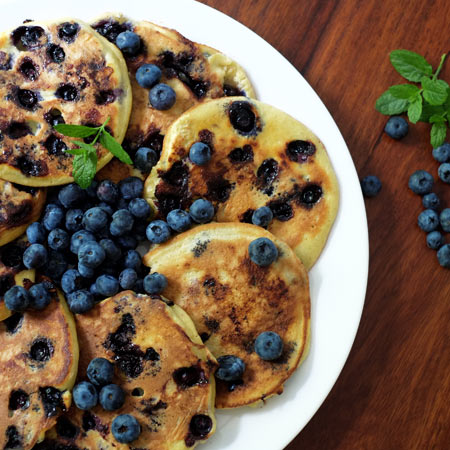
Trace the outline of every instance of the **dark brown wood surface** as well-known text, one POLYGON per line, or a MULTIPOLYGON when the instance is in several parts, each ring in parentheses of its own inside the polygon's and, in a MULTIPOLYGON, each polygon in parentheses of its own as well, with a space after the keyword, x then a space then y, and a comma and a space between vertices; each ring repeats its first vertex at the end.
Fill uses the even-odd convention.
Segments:
MULTIPOLYGON (((439 266, 435 252, 426 247, 425 234, 417 227, 417 217, 422 209, 421 199, 410 192, 406 185, 410 174, 420 168, 430 171, 437 180, 438 163, 432 159, 428 124, 412 125, 407 137, 399 142, 391 139, 382 131, 387 118, 374 110, 375 100, 388 86, 404 82, 389 63, 388 54, 392 49, 405 48, 423 54, 436 68, 441 54, 450 50, 450 3, 446 0, 214 0, 200 0, 238 20, 256 32, 283 54, 302 74, 323 100, 337 123, 347 143, 360 177, 374 173, 382 180, 383 188, 378 197, 366 200, 370 242, 370 267, 366 303, 357 337, 345 367, 327 399, 311 421, 289 446, 287 450, 446 450, 450 449, 450 271, 439 266)), ((440 196, 444 207, 450 207, 450 186, 438 181, 435 190, 440 196)), ((446 62, 441 76, 450 83, 450 61, 446 62)))

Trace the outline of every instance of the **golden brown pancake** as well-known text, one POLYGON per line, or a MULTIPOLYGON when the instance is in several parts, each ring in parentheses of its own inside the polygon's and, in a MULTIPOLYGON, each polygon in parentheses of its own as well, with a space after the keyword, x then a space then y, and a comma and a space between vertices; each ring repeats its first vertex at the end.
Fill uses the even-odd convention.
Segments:
POLYGON ((24 233, 28 225, 33 222, 38 220, 46 198, 46 189, 30 188, 5 181, 0 179, 0 246, 7 244, 24 233))
POLYGON ((164 218, 171 209, 179 208, 187 209, 196 198, 206 198, 212 202, 216 211, 215 220, 219 222, 251 222, 252 211, 263 206, 269 206, 275 217, 267 229, 285 241, 295 252, 309 270, 320 254, 324 246, 338 209, 339 196, 337 180, 323 144, 307 127, 282 111, 261 102, 240 97, 212 100, 193 108, 173 123, 166 135, 160 161, 153 169, 146 182, 144 195, 151 205, 156 207, 164 218), (197 140, 208 144, 212 150, 212 159, 206 164, 200 167, 189 160, 189 149, 197 140))
POLYGON ((36 442, 43 439, 45 431, 54 426, 59 415, 70 406, 72 388, 76 377, 78 365, 78 345, 73 317, 61 293, 52 287, 52 302, 43 310, 17 313, 0 323, 0 406, 2 413, 0 417, 0 448, 11 448, 31 449, 36 442))
POLYGON ((87 380, 86 372, 89 362, 96 357, 105 357, 115 364, 115 374, 113 382, 120 385, 126 394, 125 404, 118 410, 110 412, 98 405, 91 410, 85 412, 73 407, 47 436, 47 441, 41 448, 52 448, 55 442, 81 449, 124 449, 135 448, 156 450, 193 448, 196 443, 203 441, 213 434, 215 429, 214 408, 214 396, 215 390, 213 373, 216 367, 216 361, 201 341, 190 318, 178 306, 168 306, 161 297, 138 295, 130 291, 125 291, 102 302, 86 314, 76 316, 81 353, 78 380, 87 380), (131 414, 139 421, 142 432, 137 440, 128 445, 118 443, 110 431, 113 419, 120 414, 131 414), (190 424, 199 415, 210 422, 211 430, 201 438, 190 433, 190 424))
MULTIPOLYGON (((63 19, 53 22, 29 22, 12 30, 0 34, 0 178, 28 186, 44 186, 64 184, 72 181, 72 155, 65 153, 64 149, 75 148, 71 138, 64 137, 53 129, 54 124, 62 122, 69 124, 100 125, 109 117, 108 127, 118 142, 122 142, 128 123, 132 97, 126 66, 120 51, 82 21, 71 19, 63 19), (73 24, 75 31, 73 36, 63 35, 63 23, 73 24)), ((98 170, 113 158, 110 152, 98 145, 98 170)))
POLYGON ((186 311, 192 319, 200 336, 214 356, 233 355, 240 357, 246 365, 242 381, 230 384, 217 380, 216 408, 228 408, 249 405, 265 399, 274 394, 282 392, 284 383, 307 354, 309 340, 310 306, 308 275, 303 265, 287 244, 263 229, 250 224, 232 223, 212 223, 194 228, 177 236, 166 243, 153 248, 144 257, 144 262, 152 271, 166 275, 169 284, 162 293, 186 311), (264 331, 274 331, 280 335, 284 343, 283 353, 277 361, 262 361, 252 349, 257 336, 264 331), (259 237, 266 237, 272 240, 278 248, 279 258, 268 267, 260 267, 251 261, 248 254, 248 245, 259 237))

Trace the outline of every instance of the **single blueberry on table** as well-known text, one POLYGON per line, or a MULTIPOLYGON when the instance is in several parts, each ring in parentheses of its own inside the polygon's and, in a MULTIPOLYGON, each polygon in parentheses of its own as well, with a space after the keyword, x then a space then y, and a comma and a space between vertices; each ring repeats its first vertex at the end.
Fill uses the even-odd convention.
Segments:
POLYGON ((429 209, 427 209, 420 213, 418 217, 418 224, 421 229, 427 232, 430 232, 435 230, 439 225, 439 217, 435 210, 429 209))
POLYGON ((43 282, 32 285, 28 292, 30 299, 30 304, 31 308, 38 310, 42 310, 49 304, 51 300, 51 296, 43 282))
POLYGON ((268 226, 273 219, 273 215, 272 210, 268 207, 266 205, 255 210, 252 215, 252 223, 257 226, 259 226, 265 228, 268 226))
POLYGON ((93 268, 99 267, 105 259, 106 253, 102 246, 96 242, 87 242, 80 247, 78 253, 78 259, 81 264, 88 267, 93 268))
POLYGON ((251 260, 256 264, 264 267, 269 265, 275 261, 278 257, 278 250, 274 243, 270 239, 262 237, 257 239, 253 241, 249 244, 249 255, 251 260))
POLYGON ((450 208, 445 208, 440 214, 439 219, 442 229, 446 232, 450 232, 450 208))
POLYGON ((63 206, 67 209, 73 208, 82 204, 86 196, 86 192, 76 183, 72 183, 65 186, 60 190, 58 195, 58 199, 63 206))
POLYGON ((50 231, 61 226, 63 223, 65 215, 64 210, 59 206, 55 204, 48 204, 46 208, 42 223, 46 230, 50 231))
POLYGON ((122 407, 125 401, 125 394, 121 387, 115 384, 110 384, 103 387, 100 392, 99 399, 100 404, 105 410, 109 411, 113 411, 118 409, 122 407))
POLYGON ((96 389, 94 385, 85 381, 83 381, 74 386, 72 394, 74 402, 77 408, 83 410, 88 410, 92 408, 97 405, 98 401, 98 395, 96 389))
POLYGON ((68 233, 64 230, 60 228, 54 228, 49 234, 47 239, 49 247, 54 250, 58 251, 59 250, 63 250, 69 247, 70 243, 70 237, 68 233))
POLYGON ((115 262, 119 260, 122 256, 122 252, 120 248, 110 239, 103 239, 99 241, 99 243, 103 248, 105 250, 106 260, 111 262, 115 262))
POLYGON ((70 249, 72 253, 77 254, 78 254, 79 248, 84 244, 88 242, 96 242, 96 238, 95 237, 91 232, 85 230, 81 230, 74 233, 71 238, 70 249))
POLYGON ((130 268, 126 268, 120 273, 119 278, 119 284, 121 288, 125 290, 132 289, 133 289, 134 286, 138 278, 137 274, 135 270, 130 268))
POLYGON ((98 293, 107 297, 113 296, 119 292, 119 284, 118 280, 114 277, 110 275, 100 275, 96 281, 96 286, 98 293))
POLYGON ((71 209, 66 212, 65 221, 65 226, 68 231, 74 232, 78 231, 82 229, 82 223, 84 212, 80 209, 71 209))
POLYGON ((429 233, 428 232, 426 240, 427 244, 428 247, 434 250, 438 250, 444 243, 444 238, 442 234, 438 231, 433 231, 429 233))
POLYGON ((142 260, 140 254, 135 250, 128 250, 125 255, 124 261, 123 266, 124 264, 124 268, 129 268, 133 269, 137 272, 141 271, 142 264, 142 260))
POLYGON ((167 279, 164 275, 157 272, 155 272, 148 275, 144 278, 144 290, 149 294, 158 294, 162 292, 166 288, 168 283, 167 279))
POLYGON ((151 88, 149 95, 149 100, 152 107, 158 110, 168 110, 175 104, 176 100, 176 94, 172 87, 164 83, 160 83, 151 88))
POLYGON ((108 216, 106 212, 102 208, 98 207, 94 207, 89 209, 84 213, 82 221, 83 226, 86 230, 94 233, 104 229, 108 222, 108 216))
POLYGON ((84 289, 80 290, 67 294, 67 300, 70 311, 77 314, 82 314, 91 310, 94 305, 94 299, 92 293, 89 291, 84 289))
POLYGON ((400 139, 406 136, 408 132, 409 128, 408 124, 404 118, 397 116, 391 116, 387 123, 384 130, 391 138, 396 139, 400 139))
POLYGON ((424 170, 418 170, 411 175, 408 182, 409 187, 415 194, 422 195, 430 193, 432 190, 434 182, 432 175, 428 172, 424 170))
POLYGON ((138 68, 136 72, 136 80, 139 85, 144 88, 149 89, 151 88, 160 81, 162 74, 161 69, 157 66, 153 64, 144 64, 138 68))
POLYGON ((124 31, 119 34, 116 39, 115 42, 118 48, 125 54, 129 56, 135 56, 139 51, 141 45, 141 41, 139 36, 135 33, 131 31, 124 31))
POLYGON ((44 228, 42 224, 38 222, 34 222, 27 227, 26 233, 28 240, 31 243, 29 244, 33 244, 37 243, 42 244, 45 242, 47 233, 46 229, 44 228))
POLYGON ((142 219, 148 219, 151 215, 152 211, 150 206, 145 199, 141 198, 137 198, 130 200, 130 201, 128 205, 128 209, 134 217, 142 219))
POLYGON ((117 185, 113 182, 109 180, 104 180, 99 183, 97 190, 97 196, 99 200, 108 204, 115 204, 119 197, 119 190, 117 185))
POLYGON ((449 162, 450 158, 450 143, 446 142, 444 144, 439 147, 433 149, 432 154, 435 160, 441 163, 449 162))
POLYGON ((189 157, 192 162, 197 165, 204 165, 210 161, 211 157, 211 151, 210 147, 206 144, 202 142, 195 142, 190 148, 189 153, 189 157))
POLYGON ((30 303, 30 297, 28 291, 24 287, 16 285, 10 288, 4 295, 4 299, 5 305, 9 310, 14 311, 25 311, 28 307, 30 303))
POLYGON ((444 182, 448 184, 450 184, 450 163, 443 163, 439 166, 438 171, 438 175, 440 179, 444 182))
POLYGON ((450 244, 445 244, 438 250, 437 255, 438 260, 440 265, 446 268, 450 268, 450 244))
POLYGON ((221 380, 226 381, 236 381, 241 379, 245 370, 245 364, 242 359, 236 356, 232 355, 227 355, 219 357, 218 360, 219 366, 215 373, 215 377, 221 380))
POLYGON ((256 352, 261 359, 271 361, 269 360, 274 360, 280 357, 282 353, 283 349, 283 342, 280 336, 276 333, 271 331, 267 331, 262 333, 256 338, 254 346, 256 352))
POLYGON ((429 209, 438 210, 440 206, 440 200, 438 196, 434 193, 430 193, 425 195, 422 197, 422 203, 424 207, 424 208, 429 209))
POLYGON ((363 194, 366 197, 373 197, 377 195, 381 189, 382 185, 381 182, 377 176, 373 175, 371 175, 364 177, 361 181, 361 186, 363 194))
POLYGON ((189 210, 189 213, 192 219, 197 223, 203 224, 207 223, 211 221, 214 215, 214 208, 211 202, 207 200, 203 199, 196 199, 192 204, 189 210))
POLYGON ((144 173, 148 174, 158 161, 159 158, 157 153, 154 149, 146 147, 142 147, 137 150, 134 159, 134 164, 137 169, 144 173))
POLYGON ((120 194, 124 200, 129 200, 136 198, 141 197, 143 192, 144 184, 142 180, 136 177, 129 177, 119 182, 119 188, 120 194))
POLYGON ((87 376, 91 383, 97 386, 103 386, 111 383, 113 378, 114 372, 114 366, 111 362, 104 358, 99 357, 93 359, 89 364, 87 370, 87 376))
POLYGON ((24 251, 23 256, 23 264, 29 269, 34 269, 39 268, 43 266, 47 263, 48 259, 48 255, 47 250, 42 244, 32 244, 24 251))
POLYGON ((151 243, 158 244, 165 242, 169 239, 171 234, 170 229, 167 223, 161 220, 152 221, 147 227, 146 234, 147 238, 151 243))
POLYGON ((85 281, 81 274, 77 270, 73 269, 69 269, 62 275, 61 282, 61 287, 63 291, 67 294, 83 289, 85 285, 85 281))
POLYGON ((115 439, 120 443, 129 443, 137 439, 141 432, 141 428, 139 423, 136 418, 128 414, 123 414, 118 416, 113 420, 111 428, 112 433, 115 439))
POLYGON ((171 210, 167 216, 167 222, 171 229, 177 232, 181 232, 185 231, 190 228, 191 224, 191 218, 188 212, 180 209, 171 210))

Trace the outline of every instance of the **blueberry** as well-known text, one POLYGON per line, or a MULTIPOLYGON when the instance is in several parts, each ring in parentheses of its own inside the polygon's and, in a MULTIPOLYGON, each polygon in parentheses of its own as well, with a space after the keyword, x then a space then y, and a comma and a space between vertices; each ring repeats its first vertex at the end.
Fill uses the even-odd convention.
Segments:
POLYGON ((270 208, 266 206, 264 206, 255 210, 252 215, 252 223, 255 225, 265 228, 268 226, 273 219, 273 214, 270 208))
POLYGON ((126 209, 120 209, 113 214, 109 229, 111 234, 114 236, 120 236, 125 234, 131 230, 134 224, 134 220, 132 214, 126 209))
POLYGON ((16 285, 7 290, 4 295, 4 299, 5 305, 9 310, 14 311, 25 311, 28 307, 30 303, 30 298, 29 294, 25 288, 21 286, 16 285))
POLYGON ((438 175, 440 179, 444 182, 448 184, 450 184, 450 163, 443 163, 439 166, 438 171, 438 175))
POLYGON ((69 43, 73 42, 77 35, 80 28, 79 24, 76 23, 66 22, 59 27, 58 36, 63 40, 69 43))
POLYGON ((446 232, 450 232, 450 208, 445 208, 440 214, 439 219, 442 229, 446 232))
POLYGON ((137 272, 139 272, 140 271, 142 266, 142 262, 140 254, 135 250, 128 250, 125 256, 124 261, 124 268, 129 268, 133 269, 137 272))
POLYGON ((94 233, 101 230, 107 225, 108 221, 108 214, 99 207, 94 207, 89 209, 84 213, 82 223, 85 229, 94 233))
POLYGON ((125 235, 123 236, 119 236, 116 240, 119 246, 124 250, 129 250, 134 249, 137 247, 138 243, 135 237, 130 235, 125 235))
POLYGON ((63 291, 67 294, 77 291, 83 288, 85 284, 85 282, 78 270, 72 269, 68 269, 63 275, 61 279, 61 287, 63 291))
POLYGON ((118 280, 114 277, 110 275, 102 275, 97 278, 96 283, 96 287, 99 294, 109 297, 115 295, 119 290, 119 284, 118 280))
POLYGON ((157 273, 159 272, 155 272, 148 275, 144 278, 144 290, 149 294, 158 294, 162 292, 166 288, 168 283, 166 277, 162 274, 157 273))
POLYGON ((104 202, 100 202, 97 206, 101 208, 110 218, 116 210, 110 205, 104 202))
POLYGON ((257 239, 253 241, 249 244, 249 255, 251 260, 256 264, 264 267, 269 265, 275 261, 278 257, 278 251, 276 246, 270 239, 262 237, 257 239))
POLYGON ((42 267, 41 269, 44 274, 49 277, 53 280, 58 280, 66 270, 68 265, 66 260, 64 254, 54 251, 50 251, 48 255, 48 259, 47 264, 42 267))
POLYGON ((146 147, 142 147, 137 150, 134 159, 134 164, 137 169, 144 173, 148 174, 158 161, 159 158, 157 153, 154 149, 146 147))
POLYGON ((46 208, 42 223, 46 230, 50 231, 61 226, 63 223, 65 215, 63 209, 59 206, 55 204, 49 204, 46 208))
POLYGON ((56 250, 62 250, 68 248, 70 243, 70 236, 65 230, 58 228, 51 230, 48 236, 48 245, 51 249, 56 250))
POLYGON ((74 386, 72 393, 74 402, 77 408, 84 410, 88 410, 92 408, 97 405, 98 399, 98 395, 96 389, 94 385, 85 381, 83 381, 74 386))
POLYGON ((152 107, 158 110, 168 110, 175 104, 176 100, 176 94, 172 87, 164 83, 160 83, 151 88, 149 95, 149 100, 152 107))
POLYGON ((211 151, 210 147, 206 144, 202 142, 195 142, 190 148, 189 153, 189 157, 192 162, 197 165, 203 165, 209 162, 211 158, 211 151))
POLYGON ((150 206, 145 199, 141 198, 135 198, 130 201, 128 205, 128 209, 131 213, 131 214, 137 218, 146 219, 147 219, 151 216, 152 211, 150 206))
POLYGON ((39 268, 43 266, 47 263, 48 257, 47 249, 41 244, 32 244, 24 251, 23 256, 23 263, 28 269, 32 269, 39 268))
POLYGON ((133 290, 137 293, 144 294, 146 293, 144 287, 144 283, 143 279, 138 279, 135 284, 133 288, 133 290))
POLYGON ((114 262, 118 261, 121 257, 122 256, 122 252, 118 246, 110 239, 102 239, 99 243, 103 248, 105 250, 106 260, 109 261, 114 262))
POLYGON ((424 207, 424 208, 429 209, 438 210, 440 206, 440 201, 438 196, 434 193, 430 193, 425 195, 422 197, 422 203, 424 207))
POLYGON ((128 414, 123 414, 118 416, 113 420, 111 428, 112 433, 114 437, 118 442, 123 443, 129 443, 137 439, 141 432, 141 428, 136 418, 128 414))
POLYGON ((49 304, 51 300, 51 296, 46 287, 44 283, 40 283, 32 285, 28 292, 30 299, 30 305, 33 309, 40 310, 44 309, 49 304))
POLYGON ((32 244, 38 243, 42 244, 45 242, 46 236, 46 231, 42 224, 38 222, 34 222, 27 227, 26 234, 29 242, 32 244))
POLYGON ((133 289, 134 286, 138 278, 137 274, 135 270, 130 268, 126 268, 120 273, 119 278, 119 284, 121 288, 125 290, 132 289, 133 289))
POLYGON ((97 198, 97 191, 98 183, 96 180, 92 180, 90 185, 89 187, 85 189, 86 195, 91 199, 96 200, 97 198))
POLYGON ((122 197, 120 197, 118 201, 116 206, 116 210, 124 209, 128 209, 129 201, 125 199, 122 197))
POLYGON ((82 276, 83 277, 89 279, 93 278, 95 274, 95 269, 87 266, 83 264, 80 262, 78 262, 78 266, 77 267, 78 271, 82 276))
POLYGON ((409 179, 408 185, 411 190, 415 193, 421 195, 431 193, 434 181, 431 174, 423 170, 418 170, 411 175, 409 179))
POLYGON ((439 217, 435 210, 427 209, 422 212, 418 217, 418 224, 421 229, 427 232, 429 232, 433 231, 438 227, 439 223, 439 217))
POLYGON ((113 411, 118 409, 122 407, 125 401, 125 394, 123 390, 118 385, 114 384, 110 384, 103 387, 100 392, 99 398, 100 404, 105 410, 109 411, 113 411))
POLYGON ((91 383, 97 386, 103 386, 111 383, 113 378, 114 372, 114 366, 111 362, 104 358, 99 357, 93 359, 89 364, 87 370, 87 376, 91 383))
POLYGON ((115 42, 118 48, 124 53, 129 56, 133 56, 137 54, 139 50, 141 45, 141 41, 139 36, 135 33, 130 31, 125 31, 120 33, 117 37, 115 42))
POLYGON ((373 175, 368 175, 361 180, 361 186, 363 194, 366 197, 373 197, 377 195, 381 189, 382 185, 381 182, 377 176, 373 175))
POLYGON ((139 85, 144 88, 149 89, 161 80, 162 73, 159 67, 153 64, 144 64, 138 68, 136 72, 136 80, 139 85))
POLYGON ((88 242, 95 242, 96 240, 95 236, 90 232, 85 230, 81 230, 76 232, 72 235, 71 240, 70 249, 72 253, 77 254, 78 254, 79 248, 84 244, 88 242))
POLYGON ((408 124, 404 118, 397 116, 391 116, 387 123, 384 130, 391 138, 396 139, 400 139, 406 136, 409 128, 408 124))
POLYGON ((428 234, 427 233, 426 243, 427 241, 427 246, 432 249, 435 250, 439 249, 444 243, 444 238, 440 232, 438 231, 433 231, 428 234))
POLYGON ((191 217, 187 212, 180 209, 176 209, 169 212, 167 216, 167 222, 171 229, 177 232, 181 232, 185 231, 190 228, 191 224, 191 217))
POLYGON ((436 160, 441 163, 449 162, 450 158, 450 143, 446 142, 444 144, 439 147, 433 149, 432 154, 435 160, 436 160))
POLYGON ((87 312, 93 308, 94 304, 94 300, 93 296, 91 292, 83 289, 84 290, 78 290, 74 292, 67 294, 67 300, 69 308, 73 313, 80 314, 87 312))
POLYGON ((445 244, 438 250, 437 255, 438 260, 440 265, 446 268, 450 268, 450 244, 445 244))
POLYGON ((102 246, 96 242, 87 242, 80 247, 78 252, 78 256, 79 262, 83 265, 88 267, 95 268, 99 266, 105 259, 106 253, 102 246))
POLYGON ((109 180, 104 180, 100 182, 97 188, 97 196, 99 200, 104 202, 108 204, 115 204, 119 197, 119 190, 117 185, 113 182, 109 180))
POLYGON ((67 209, 73 208, 82 204, 85 198, 86 194, 84 190, 77 184, 72 183, 65 186, 60 190, 58 195, 58 199, 63 206, 67 209))
POLYGON ((189 209, 189 213, 192 219, 197 223, 203 224, 211 221, 214 215, 214 208, 211 202, 207 200, 203 199, 199 199, 194 201, 189 209))
POLYGON ((255 351, 261 359, 271 361, 269 360, 274 360, 280 357, 282 353, 283 349, 283 342, 280 336, 276 333, 271 331, 267 331, 262 333, 256 338, 254 346, 255 351))
POLYGON ((167 223, 161 220, 151 221, 147 227, 146 232, 147 239, 152 243, 158 244, 162 243, 166 241, 170 238, 170 233, 171 235, 170 229, 167 223))
POLYGON ((227 355, 219 357, 218 360, 219 366, 215 373, 215 377, 221 380, 226 381, 233 381, 240 380, 245 370, 245 364, 242 359, 236 356, 232 355, 227 355))
POLYGON ((82 228, 83 211, 80 209, 71 209, 66 212, 65 222, 65 226, 68 231, 75 232, 81 230, 82 228))
POLYGON ((143 192, 144 184, 142 180, 136 177, 129 177, 119 182, 119 188, 121 196, 126 200, 132 200, 130 199, 141 197, 143 192))

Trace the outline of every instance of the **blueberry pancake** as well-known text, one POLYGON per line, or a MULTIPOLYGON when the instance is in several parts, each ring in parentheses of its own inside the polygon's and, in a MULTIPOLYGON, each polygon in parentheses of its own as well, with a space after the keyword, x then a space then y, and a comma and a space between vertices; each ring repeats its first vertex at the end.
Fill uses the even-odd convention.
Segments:
POLYGON ((323 144, 308 128, 287 114, 271 106, 241 97, 212 100, 192 109, 173 123, 166 135, 160 160, 147 179, 144 194, 151 205, 157 207, 162 217, 175 208, 187 209, 193 201, 199 197, 209 199, 215 207, 215 220, 219 222, 251 222, 253 213, 258 207, 267 206, 272 210, 274 218, 268 228, 270 232, 283 239, 295 252, 309 270, 318 257, 325 243, 337 212, 339 199, 337 180, 323 144), (201 142, 210 146, 211 158, 205 165, 195 165, 189 158, 190 147, 196 142, 201 142))
POLYGON ((0 246, 4 245, 23 234, 29 224, 38 220, 46 198, 46 193, 45 189, 30 188, 5 181, 0 179, 0 246))
POLYGON ((106 411, 99 405, 88 411, 82 411, 74 407, 64 416, 53 430, 47 434, 50 446, 53 438, 61 444, 80 449, 124 449, 133 448, 157 450, 193 448, 197 442, 202 442, 215 431, 214 404, 215 389, 213 373, 216 367, 216 361, 201 341, 190 318, 178 306, 168 306, 169 302, 158 296, 137 295, 130 291, 124 291, 102 302, 87 314, 77 316, 77 328, 81 350, 78 380, 85 380, 87 367, 92 358, 103 357, 116 364, 113 383, 119 384, 126 393, 124 406, 115 411, 106 411), (139 438, 128 445, 118 443, 110 431, 113 419, 119 414, 132 414, 138 421, 142 430, 139 438), (201 433, 196 426, 200 423, 204 425, 201 433))
POLYGON ((289 246, 265 230, 250 224, 232 223, 213 223, 199 226, 181 234, 164 244, 154 247, 144 257, 144 262, 151 270, 167 276, 168 285, 162 293, 183 309, 192 319, 205 344, 216 358, 226 355, 233 355, 242 359, 246 366, 242 379, 230 383, 217 380, 216 408, 229 408, 253 404, 282 391, 285 382, 307 354, 309 341, 310 303, 308 278, 306 270, 289 246), (254 342, 258 335, 265 331, 277 332, 284 342, 284 351, 276 361, 263 361, 254 351, 254 342), (262 237, 269 238, 277 246, 279 258, 267 267, 258 266, 249 257, 248 247, 251 242, 262 237))
MULTIPOLYGON (((71 181, 73 156, 64 151, 69 148, 74 148, 73 139, 65 137, 55 131, 53 126, 59 123, 93 125, 99 126, 109 117, 108 128, 118 142, 122 142, 127 127, 131 106, 132 95, 125 62, 120 51, 90 27, 79 20, 63 19, 59 21, 44 23, 28 22, 11 31, 0 33, 0 178, 28 186, 44 186, 64 184, 71 181)), ((98 170, 112 158, 111 152, 97 145, 98 170)))
POLYGON ((11 449, 15 448, 26 449, 32 448, 36 442, 43 439, 45 431, 53 427, 60 413, 69 408, 71 401, 70 389, 72 389, 76 377, 78 365, 78 345, 74 320, 61 293, 51 287, 52 301, 44 310, 13 314, 10 318, 0 323, 0 444, 0 448, 11 449))

